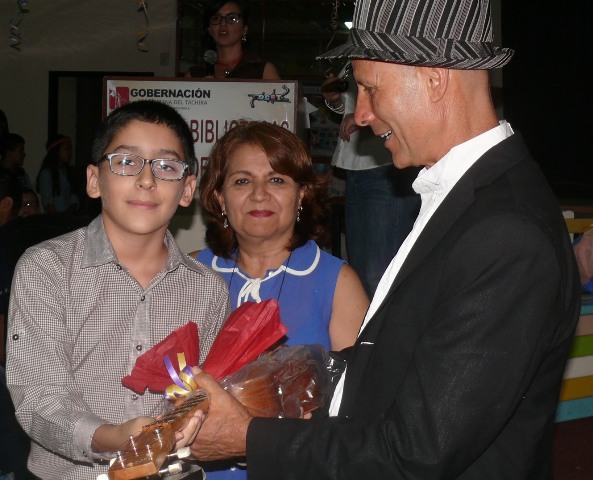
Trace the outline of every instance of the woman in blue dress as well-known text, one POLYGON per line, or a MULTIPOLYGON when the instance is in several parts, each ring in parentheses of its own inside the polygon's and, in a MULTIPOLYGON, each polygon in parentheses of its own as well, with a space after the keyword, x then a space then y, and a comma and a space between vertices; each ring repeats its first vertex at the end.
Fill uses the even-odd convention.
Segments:
MULTIPOLYGON (((200 182, 200 201, 206 217, 206 241, 209 248, 195 253, 197 259, 222 274, 229 286, 233 310, 246 301, 258 302, 272 298, 278 299, 281 319, 288 329, 285 341, 286 345, 321 344, 328 349, 339 350, 353 344, 369 304, 368 298, 360 280, 353 269, 344 261, 321 249, 317 243, 325 234, 327 181, 314 172, 310 156, 300 139, 285 128, 263 121, 242 121, 224 135, 214 146, 200 182)), ((208 480, 233 479, 247 479, 246 472, 240 463, 230 464, 204 465, 208 480)))

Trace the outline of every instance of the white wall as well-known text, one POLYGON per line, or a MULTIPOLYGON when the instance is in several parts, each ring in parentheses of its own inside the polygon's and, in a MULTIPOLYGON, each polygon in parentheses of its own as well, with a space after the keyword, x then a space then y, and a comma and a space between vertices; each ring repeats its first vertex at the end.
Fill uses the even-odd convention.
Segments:
POLYGON ((145 41, 148 52, 141 52, 137 47, 136 33, 145 28, 144 14, 137 10, 137 0, 28 0, 29 12, 24 14, 19 25, 21 40, 18 50, 9 46, 9 23, 18 11, 17 1, 0 1, 0 108, 8 115, 10 130, 23 136, 26 141, 26 151, 25 168, 33 180, 36 176, 45 152, 44 147, 47 135, 48 101, 48 71, 121 71, 134 72, 151 71, 157 76, 174 76, 176 48, 176 0, 147 1, 149 24, 148 35, 145 41), (162 56, 168 57, 168 65, 161 65, 162 56))
MULTIPOLYGON (((177 1, 172 0, 147 1, 149 25, 148 34, 145 40, 146 52, 137 49, 137 33, 146 27, 144 13, 137 10, 137 0, 28 0, 29 12, 24 14, 19 25, 21 40, 18 50, 9 46, 8 41, 10 21, 18 11, 17 1, 0 0, 0 36, 2 40, 0 48, 0 107, 8 117, 10 130, 23 136, 26 141, 25 167, 31 178, 35 179, 45 153, 48 112, 48 85, 49 71, 99 71, 152 72, 159 77, 171 77, 175 75, 177 1)), ((181 209, 170 225, 182 249, 188 251, 204 247, 204 229, 197 204, 188 209, 181 209)), ((68 113, 67 97, 74 89, 67 89, 60 93, 61 116, 67 120, 75 115, 68 113)), ((60 131, 69 135, 68 126, 60 125, 60 131)))

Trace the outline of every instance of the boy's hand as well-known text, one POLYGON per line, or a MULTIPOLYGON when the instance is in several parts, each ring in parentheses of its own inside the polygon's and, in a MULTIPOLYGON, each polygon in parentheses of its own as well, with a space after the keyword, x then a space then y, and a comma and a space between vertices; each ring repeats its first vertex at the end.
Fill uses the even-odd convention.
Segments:
POLYGON ((106 424, 102 425, 96 429, 93 435, 91 447, 93 451, 98 453, 107 452, 113 452, 126 449, 129 444, 129 440, 130 436, 136 436, 140 434, 144 426, 148 425, 155 420, 151 417, 141 416, 118 425, 106 424))
POLYGON ((210 400, 209 410, 207 414, 199 411, 198 415, 204 418, 196 438, 191 446, 192 455, 199 460, 206 461, 237 457, 244 457, 246 453, 246 439, 247 429, 252 418, 244 406, 221 387, 215 379, 195 366, 192 371, 197 384, 208 393, 210 400))
POLYGON ((189 420, 187 424, 184 428, 180 430, 175 432, 176 443, 175 446, 175 450, 191 445, 194 441, 199 431, 201 426, 204 419, 203 412, 197 410, 189 420))

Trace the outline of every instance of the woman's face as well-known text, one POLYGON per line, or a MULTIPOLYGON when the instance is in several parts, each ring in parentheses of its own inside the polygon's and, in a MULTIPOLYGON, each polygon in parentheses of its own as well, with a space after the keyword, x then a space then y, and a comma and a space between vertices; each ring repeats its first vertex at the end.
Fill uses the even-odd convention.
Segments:
POLYGON ((242 36, 247 34, 248 28, 244 23, 244 19, 240 16, 237 23, 233 23, 230 18, 226 17, 230 14, 236 14, 241 15, 242 13, 238 5, 234 2, 226 2, 219 10, 216 15, 220 16, 220 23, 216 24, 210 23, 208 30, 216 45, 219 46, 230 46, 240 44, 242 36))
POLYGON ((216 193, 219 202, 237 236, 239 243, 248 240, 266 241, 270 245, 285 246, 292 237, 298 209, 303 195, 303 189, 289 176, 280 174, 274 171, 264 151, 257 146, 246 144, 237 148, 228 159, 228 168, 221 192, 216 193))

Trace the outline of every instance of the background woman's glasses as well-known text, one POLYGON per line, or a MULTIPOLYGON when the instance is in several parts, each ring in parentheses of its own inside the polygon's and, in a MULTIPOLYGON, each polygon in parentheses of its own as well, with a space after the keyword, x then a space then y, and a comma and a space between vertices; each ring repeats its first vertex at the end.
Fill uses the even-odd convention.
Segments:
POLYGON ((230 13, 224 16, 217 14, 210 16, 210 25, 217 25, 221 23, 223 18, 227 24, 236 24, 240 22, 242 15, 237 13, 230 13))

